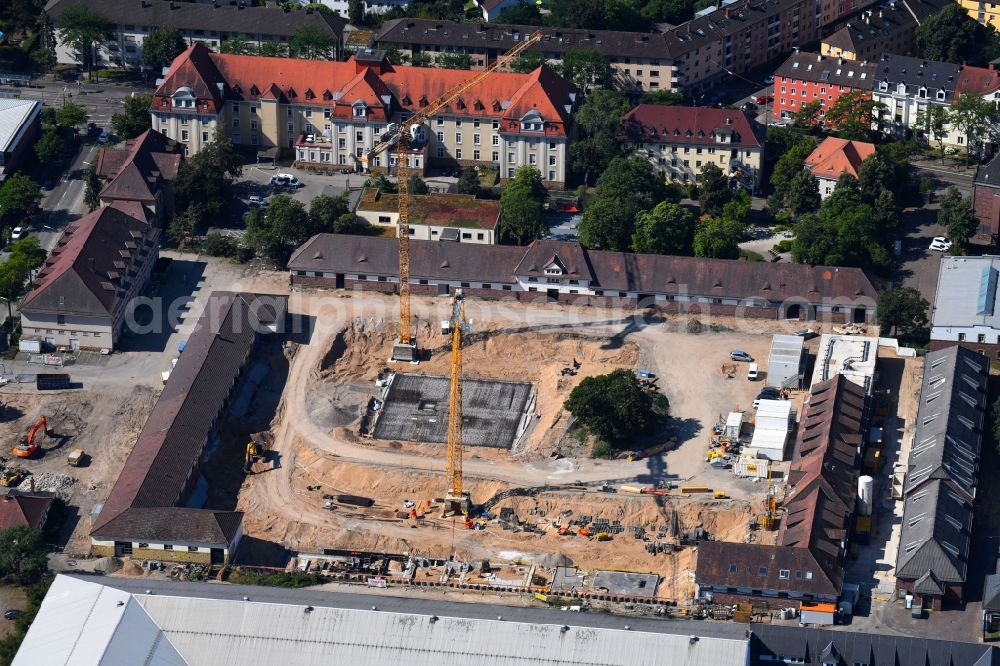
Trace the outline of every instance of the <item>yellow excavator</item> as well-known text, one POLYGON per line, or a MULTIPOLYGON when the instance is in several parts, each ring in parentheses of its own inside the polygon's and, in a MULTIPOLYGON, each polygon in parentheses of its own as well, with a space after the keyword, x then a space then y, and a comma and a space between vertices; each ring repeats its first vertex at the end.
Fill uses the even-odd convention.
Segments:
POLYGON ((270 448, 270 442, 266 433, 253 433, 246 447, 244 469, 245 473, 253 473, 255 464, 266 460, 268 452, 270 448))

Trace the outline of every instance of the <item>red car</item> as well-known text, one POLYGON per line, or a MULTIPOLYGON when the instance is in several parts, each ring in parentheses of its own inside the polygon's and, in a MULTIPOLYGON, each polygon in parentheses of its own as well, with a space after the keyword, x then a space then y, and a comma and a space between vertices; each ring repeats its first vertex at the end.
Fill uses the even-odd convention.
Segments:
POLYGON ((755 98, 755 103, 759 105, 768 103, 773 101, 773 97, 769 95, 760 95, 755 98))

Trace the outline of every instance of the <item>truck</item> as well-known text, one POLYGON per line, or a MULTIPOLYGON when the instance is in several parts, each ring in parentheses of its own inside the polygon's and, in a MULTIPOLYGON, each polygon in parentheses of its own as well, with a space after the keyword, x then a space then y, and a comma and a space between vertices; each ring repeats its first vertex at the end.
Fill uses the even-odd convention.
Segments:
POLYGON ((68 454, 67 459, 68 466, 78 467, 81 465, 86 455, 84 450, 81 448, 76 448, 68 454))
POLYGON ((70 388, 70 375, 64 374, 51 373, 49 374, 38 374, 36 377, 36 386, 37 390, 57 390, 70 388))
POLYGON ((628 456, 628 460, 642 460, 647 459, 652 456, 664 452, 673 444, 673 440, 664 442, 633 453, 628 456))

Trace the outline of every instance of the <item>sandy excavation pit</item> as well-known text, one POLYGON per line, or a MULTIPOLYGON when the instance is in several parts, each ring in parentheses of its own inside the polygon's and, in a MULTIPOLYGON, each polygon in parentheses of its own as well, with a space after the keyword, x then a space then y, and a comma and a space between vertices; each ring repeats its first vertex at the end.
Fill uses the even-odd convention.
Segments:
MULTIPOLYGON (((373 431, 375 439, 446 443, 448 436, 449 398, 450 378, 402 373, 394 376, 388 389, 384 404, 373 431)), ((463 442, 467 446, 510 449, 527 424, 526 412, 532 392, 531 384, 468 379, 462 385, 463 442)))

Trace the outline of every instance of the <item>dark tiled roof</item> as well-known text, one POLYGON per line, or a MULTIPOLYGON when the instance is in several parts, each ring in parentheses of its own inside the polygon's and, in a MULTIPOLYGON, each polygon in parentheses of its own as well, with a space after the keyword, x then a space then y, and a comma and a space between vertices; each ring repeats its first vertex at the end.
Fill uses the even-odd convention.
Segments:
POLYGON ((704 585, 773 590, 779 592, 790 592, 837 597, 841 590, 829 580, 809 549, 746 543, 735 543, 719 541, 703 541, 698 546, 695 580, 698 584, 704 585))
POLYGON ((27 312, 109 316, 116 310, 119 300, 125 296, 130 286, 128 266, 134 262, 141 265, 154 253, 159 236, 158 230, 114 207, 101 207, 70 224, 57 242, 36 280, 34 287, 23 300, 21 309, 27 312), (119 268, 123 262, 127 268, 119 268))
POLYGON ((973 505, 941 479, 935 479, 923 484, 920 489, 908 494, 905 501, 896 567, 896 578, 907 580, 918 580, 930 571, 941 581, 955 583, 964 583, 967 572, 973 514, 973 505))
POLYGON ((994 188, 1000 188, 1000 153, 991 159, 988 163, 977 167, 975 178, 975 186, 982 186, 994 188))
POLYGON ((1000 611, 1000 574, 990 574, 985 577, 983 596, 983 609, 996 612, 1000 611))
POLYGON ((147 420, 99 516, 94 534, 107 534, 106 525, 128 510, 172 507, 180 500, 191 471, 195 468, 202 453, 206 439, 247 359, 262 326, 283 318, 287 308, 287 297, 229 292, 214 292, 206 304, 205 312, 195 325, 178 362, 147 420))
MULTIPOLYGON (((518 270, 542 269, 542 263, 557 255, 585 276, 587 268, 595 281, 591 286, 599 289, 650 293, 683 294, 743 299, 751 298, 781 301, 794 297, 814 302, 836 297, 874 298, 877 291, 861 269, 699 258, 586 250, 575 242, 546 240, 524 247, 414 241, 410 243, 412 278, 445 279, 513 284, 518 270)), ((398 275, 398 247, 395 239, 318 233, 299 247, 289 260, 288 268, 293 271, 323 271, 331 273, 360 273, 372 275, 398 275)))
POLYGON ((34 495, 22 493, 10 493, 0 498, 0 530, 23 525, 27 525, 36 529, 41 529, 45 518, 53 501, 53 497, 49 495, 34 495))
POLYGON ((946 7, 950 0, 893 0, 893 1, 865 11, 851 20, 842 28, 823 40, 824 44, 856 53, 865 51, 868 46, 876 43, 879 47, 872 53, 872 57, 881 56, 889 44, 888 40, 902 33, 910 32, 914 33, 920 24, 946 7))
POLYGON ((544 275, 545 268, 552 264, 558 265, 562 270, 564 275, 572 279, 578 279, 592 281, 594 276, 589 265, 587 255, 582 246, 576 243, 567 243, 562 241, 546 240, 540 240, 534 242, 526 248, 520 248, 523 255, 513 271, 513 275, 539 277, 544 275))
POLYGON ((117 25, 163 27, 231 33, 258 34, 266 36, 291 37, 301 28, 306 25, 316 26, 326 34, 339 40, 347 21, 338 15, 329 16, 318 12, 286 11, 276 8, 250 7, 238 8, 222 0, 217 8, 205 3, 169 2, 165 0, 69 0, 49 0, 44 9, 51 16, 57 17, 68 7, 75 4, 82 4, 101 13, 117 25))
POLYGON ((946 94, 946 101, 951 103, 958 83, 960 66, 954 64, 886 53, 877 64, 876 83, 888 82, 889 93, 894 93, 898 84, 906 84, 907 95, 916 96, 920 87, 926 87, 929 100, 936 100, 937 90, 944 90, 946 94))
POLYGON ((117 537, 133 541, 186 542, 225 548, 232 541, 242 520, 243 512, 218 511, 177 507, 154 507, 150 508, 130 508, 108 521, 102 523, 91 532, 93 536, 110 540, 117 537))
POLYGON ((761 128, 741 110, 706 107, 689 107, 640 104, 623 117, 625 135, 630 140, 637 142, 655 142, 671 144, 712 145, 722 147, 761 148, 761 128), (731 137, 724 144, 718 141, 719 136, 731 137))
POLYGON ((753 624, 750 648, 752 663, 771 663, 780 657, 810 666, 821 666, 825 663, 820 655, 835 653, 840 657, 833 663, 849 665, 860 664, 903 666, 927 666, 931 664, 942 666, 997 666, 1000 662, 1000 652, 991 646, 895 635, 883 632, 836 631, 765 624, 753 624))
POLYGON ((101 197, 105 199, 128 200, 149 203, 155 202, 157 193, 164 183, 174 180, 180 167, 183 151, 182 145, 154 130, 150 129, 134 139, 127 141, 124 149, 102 149, 98 157, 97 168, 98 176, 110 182, 101 190, 101 197))
POLYGON ((871 90, 875 76, 876 68, 874 64, 804 52, 793 54, 775 70, 774 76, 810 82, 834 85, 863 90, 871 90))

